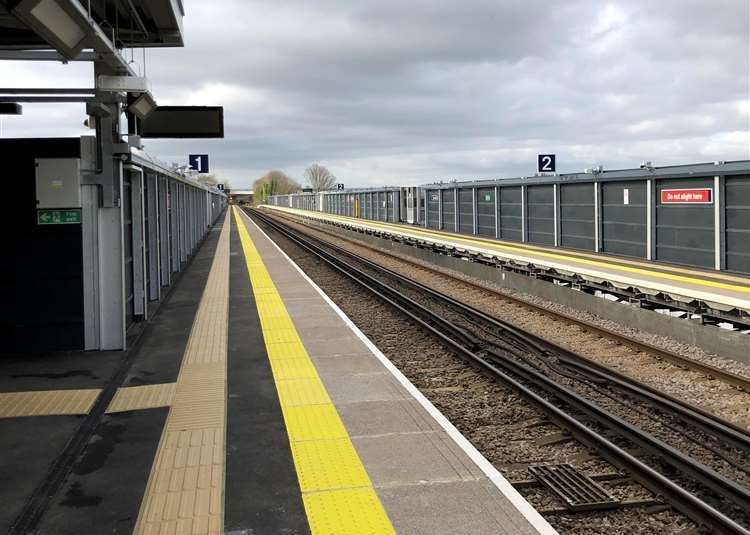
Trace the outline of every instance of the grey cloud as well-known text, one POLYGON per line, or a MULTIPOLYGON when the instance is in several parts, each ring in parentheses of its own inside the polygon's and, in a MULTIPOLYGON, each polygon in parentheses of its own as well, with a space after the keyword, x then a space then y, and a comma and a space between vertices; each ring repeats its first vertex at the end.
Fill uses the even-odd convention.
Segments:
MULTIPOLYGON (((202 142, 150 141, 149 150, 169 160, 184 159, 188 151, 210 150, 213 164, 237 185, 246 185, 268 168, 283 168, 298 177, 310 161, 325 163, 349 185, 423 181, 446 177, 468 178, 532 173, 536 150, 557 150, 562 170, 574 171, 598 162, 610 168, 636 165, 646 158, 662 164, 713 159, 750 158, 748 4, 745 0, 639 0, 619 1, 478 0, 462 2, 443 0, 332 0, 276 2, 216 0, 186 3, 186 48, 149 51, 148 70, 159 102, 176 103, 188 100, 226 105, 227 140, 202 142)), ((34 116, 35 132, 44 129, 34 116)))

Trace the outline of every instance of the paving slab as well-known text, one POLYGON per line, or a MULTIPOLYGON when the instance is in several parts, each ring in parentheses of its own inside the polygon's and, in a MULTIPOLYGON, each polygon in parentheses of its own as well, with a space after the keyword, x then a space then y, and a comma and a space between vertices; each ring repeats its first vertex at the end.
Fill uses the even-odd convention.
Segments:
POLYGON ((349 375, 356 374, 382 373, 383 369, 381 365, 377 360, 373 359, 371 354, 348 354, 344 355, 318 356, 311 358, 321 376, 349 375))
POLYGON ((439 431, 423 432, 411 433, 400 432, 382 435, 365 436, 355 437, 353 441, 376 487, 384 487, 421 484, 429 482, 474 481, 481 477, 481 472, 471 470, 472 463, 464 456, 460 458, 457 452, 451 451, 442 439, 445 435, 439 431))
POLYGON ((374 373, 362 374, 334 375, 322 378, 331 398, 336 405, 366 401, 383 401, 408 399, 408 395, 386 370, 374 373))
POLYGON ((355 338, 344 338, 333 343, 328 340, 303 340, 306 350, 311 357, 323 356, 352 355, 361 354, 367 350, 367 346, 361 341, 355 338))
POLYGON ((414 399, 400 399, 399 400, 377 401, 368 401, 353 403, 339 404, 337 409, 348 430, 353 438, 367 436, 400 433, 413 433, 442 431, 441 427, 424 410, 414 399))
POLYGON ((537 533, 523 521, 519 522, 511 515, 504 514, 505 505, 495 497, 496 491, 487 487, 486 483, 479 481, 454 481, 443 483, 433 483, 409 486, 396 486, 378 489, 378 493, 398 533, 414 535, 489 535, 506 534, 523 535, 537 533), (439 514, 425 514, 426 511, 439 511, 439 514))

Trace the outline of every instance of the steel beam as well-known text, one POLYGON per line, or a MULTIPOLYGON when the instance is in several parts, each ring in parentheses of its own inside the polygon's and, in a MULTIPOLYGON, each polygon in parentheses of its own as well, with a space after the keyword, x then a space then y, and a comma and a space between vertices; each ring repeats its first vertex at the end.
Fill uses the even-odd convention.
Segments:
POLYGON ((96 88, 0 88, 0 94, 15 95, 86 95, 94 96, 96 92, 96 88))
POLYGON ((17 103, 21 102, 32 103, 94 103, 95 101, 94 96, 60 96, 56 97, 46 96, 0 96, 0 102, 5 103, 17 103))
POLYGON ((65 63, 69 61, 95 61, 97 57, 96 53, 92 51, 83 51, 75 58, 71 60, 66 58, 56 51, 48 50, 0 50, 0 60, 17 61, 57 61, 65 63))

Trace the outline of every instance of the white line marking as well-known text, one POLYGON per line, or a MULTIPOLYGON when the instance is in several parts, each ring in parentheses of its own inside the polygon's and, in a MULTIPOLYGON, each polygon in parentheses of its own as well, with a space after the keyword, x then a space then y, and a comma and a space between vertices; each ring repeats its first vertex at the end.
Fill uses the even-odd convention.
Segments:
POLYGON ((399 382, 435 420, 522 515, 537 532, 543 535, 554 535, 558 533, 504 477, 461 433, 395 366, 361 331, 352 321, 302 269, 251 219, 240 209, 243 216, 263 234, 283 256, 319 294, 324 300, 399 382))

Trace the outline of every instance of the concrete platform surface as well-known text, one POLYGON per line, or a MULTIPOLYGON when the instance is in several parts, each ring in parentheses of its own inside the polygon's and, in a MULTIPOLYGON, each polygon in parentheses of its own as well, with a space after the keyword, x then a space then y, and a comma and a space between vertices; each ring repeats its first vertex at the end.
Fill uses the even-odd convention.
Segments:
POLYGON ((0 362, 0 515, 0 531, 15 534, 243 534, 510 534, 555 533, 544 520, 293 263, 244 215, 230 209, 211 231, 154 317, 141 326, 139 342, 126 352, 49 354, 32 357, 4 357, 0 362))
POLYGON ((340 416, 395 530, 399 533, 430 534, 491 534, 554 533, 553 529, 400 372, 387 359, 344 314, 248 217, 242 214, 247 230, 271 276, 302 341, 340 416))

